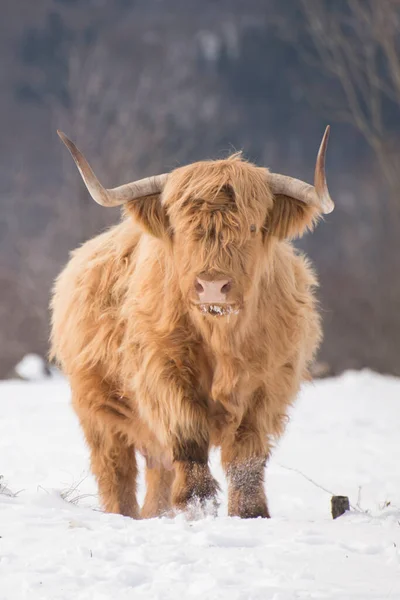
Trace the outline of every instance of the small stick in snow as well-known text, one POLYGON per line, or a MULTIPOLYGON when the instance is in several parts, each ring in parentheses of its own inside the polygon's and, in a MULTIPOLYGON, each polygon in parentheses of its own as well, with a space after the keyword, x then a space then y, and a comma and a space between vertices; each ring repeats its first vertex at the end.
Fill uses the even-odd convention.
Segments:
POLYGON ((332 496, 331 501, 331 510, 332 518, 335 519, 342 515, 347 511, 350 510, 350 505, 348 496, 332 496))

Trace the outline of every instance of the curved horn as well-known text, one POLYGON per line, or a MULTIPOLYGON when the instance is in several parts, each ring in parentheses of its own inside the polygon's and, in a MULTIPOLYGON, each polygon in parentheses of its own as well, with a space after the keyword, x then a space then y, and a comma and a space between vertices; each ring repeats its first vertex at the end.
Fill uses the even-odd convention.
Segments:
POLYGON ((61 131, 57 130, 59 136, 70 152, 76 164, 84 182, 92 198, 99 204, 106 207, 115 207, 140 197, 156 194, 162 191, 168 178, 168 174, 163 174, 142 179, 134 182, 128 183, 112 189, 108 189, 104 188, 97 178, 83 154, 79 150, 72 141, 67 138, 61 131))
POLYGON ((314 187, 300 180, 291 177, 273 173, 269 174, 269 182, 271 189, 274 194, 281 194, 295 198, 307 204, 318 206, 325 215, 332 212, 334 208, 334 203, 330 197, 327 185, 325 173, 325 158, 327 145, 329 136, 330 126, 327 126, 320 146, 316 161, 314 180, 314 187))

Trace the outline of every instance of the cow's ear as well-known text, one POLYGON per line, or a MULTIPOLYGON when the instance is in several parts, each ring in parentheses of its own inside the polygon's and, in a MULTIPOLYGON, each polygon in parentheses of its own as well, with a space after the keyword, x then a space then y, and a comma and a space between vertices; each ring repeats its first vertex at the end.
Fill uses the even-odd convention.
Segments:
POLYGON ((146 232, 158 238, 169 238, 171 230, 168 216, 164 207, 160 201, 160 194, 155 194, 155 195, 138 198, 129 202, 125 206, 125 212, 129 214, 146 232))
POLYGON ((275 236, 281 239, 291 239, 300 237, 308 230, 312 230, 317 222, 321 214, 317 207, 306 204, 294 198, 285 195, 277 194, 274 198, 273 206, 267 216, 265 224, 265 230, 266 234, 275 236))

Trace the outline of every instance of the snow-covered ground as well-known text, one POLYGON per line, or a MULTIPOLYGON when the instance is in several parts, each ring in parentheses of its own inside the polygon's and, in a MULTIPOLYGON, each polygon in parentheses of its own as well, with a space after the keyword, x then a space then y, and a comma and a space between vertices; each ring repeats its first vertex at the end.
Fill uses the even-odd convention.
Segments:
MULTIPOLYGON (((400 600, 400 380, 367 372, 346 372, 343 376, 306 385, 291 415, 287 432, 275 451, 267 472, 266 483, 272 520, 243 520, 228 518, 223 500, 219 517, 190 522, 182 518, 139 521, 99 512, 95 484, 88 471, 88 455, 76 418, 69 405, 69 388, 62 378, 30 382, 4 382, 0 384, 0 483, 0 600, 139 600, 143 599, 264 600, 323 599, 348 600, 400 600), (334 521, 330 515, 330 494, 348 494, 353 510, 334 521)), ((221 483, 225 500, 226 488, 216 452, 212 457, 212 469, 221 483)), ((140 482, 141 499, 145 490, 140 482)))

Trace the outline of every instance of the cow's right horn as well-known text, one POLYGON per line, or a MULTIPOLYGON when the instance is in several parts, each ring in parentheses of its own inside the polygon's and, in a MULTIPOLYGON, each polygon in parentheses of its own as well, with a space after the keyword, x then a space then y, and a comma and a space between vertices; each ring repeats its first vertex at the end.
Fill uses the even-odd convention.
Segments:
POLYGON ((65 136, 61 131, 57 130, 59 136, 70 152, 76 164, 84 182, 92 198, 99 204, 106 207, 115 207, 140 197, 148 196, 162 192, 168 177, 168 173, 149 177, 122 185, 112 189, 108 189, 104 188, 97 178, 86 159, 74 143, 65 136))

